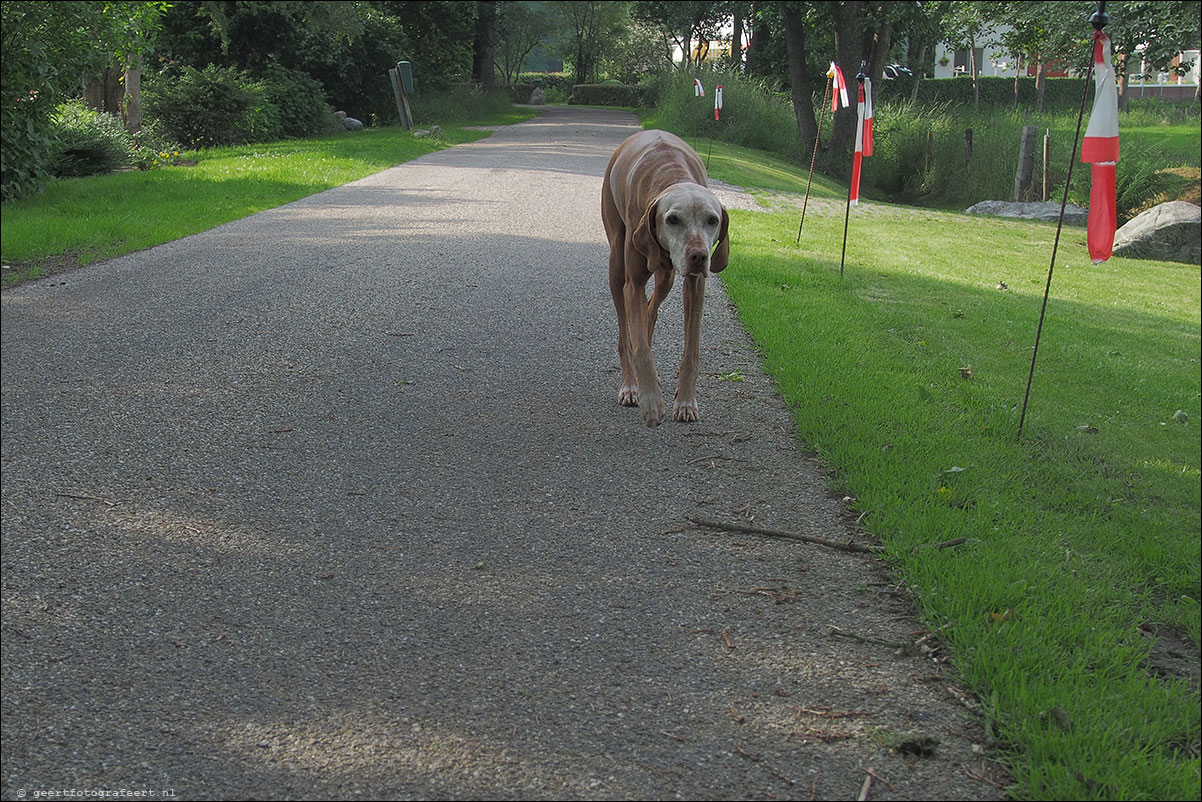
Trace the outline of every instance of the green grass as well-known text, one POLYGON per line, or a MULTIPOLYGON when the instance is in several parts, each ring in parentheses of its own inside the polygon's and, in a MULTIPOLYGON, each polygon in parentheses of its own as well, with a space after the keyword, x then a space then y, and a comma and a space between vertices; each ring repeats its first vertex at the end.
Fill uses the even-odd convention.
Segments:
POLYGON ((1115 258, 1099 267, 1089 264, 1081 229, 1063 233, 1025 431, 1017 438, 1019 416, 1055 227, 877 205, 853 210, 845 274, 838 275, 844 211, 842 203, 808 210, 805 239, 795 246, 797 213, 732 212, 732 262, 722 279, 796 415, 800 438, 820 453, 914 593, 930 627, 946 625, 958 670, 984 703, 987 723, 1008 754, 1021 798, 1197 799, 1199 794, 1199 703, 1197 690, 1178 679, 1158 677, 1153 642, 1186 643, 1195 667, 1199 640, 1200 484, 1199 267, 1115 258), (932 549, 931 545, 960 536, 968 541, 956 549, 932 549))
MULTIPOLYGON (((210 150, 181 154, 180 160, 196 164, 55 181, 42 193, 4 205, 0 252, 4 265, 4 287, 66 267, 84 265, 167 242, 352 181, 444 147, 481 138, 487 133, 445 126, 440 138, 417 138, 399 128, 369 129, 359 133, 210 150)), ((486 124, 508 123, 530 116, 528 111, 490 117, 486 124)))

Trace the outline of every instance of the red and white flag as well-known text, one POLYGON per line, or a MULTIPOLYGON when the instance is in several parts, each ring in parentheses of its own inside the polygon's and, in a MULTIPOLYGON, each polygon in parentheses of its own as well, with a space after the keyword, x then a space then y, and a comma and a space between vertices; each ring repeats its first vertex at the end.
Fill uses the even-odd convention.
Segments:
POLYGON ((714 110, 714 117, 717 122, 719 119, 719 112, 723 105, 723 90, 722 85, 717 85, 714 96, 715 103, 714 110))
POLYGON ((705 91, 699 79, 695 77, 694 85, 695 93, 695 97, 705 97, 705 91))
POLYGON ((832 80, 832 112, 837 111, 841 103, 842 107, 846 107, 850 106, 846 81, 840 68, 832 61, 828 70, 827 77, 832 80))
POLYGON ((866 77, 859 87, 857 107, 858 119, 850 192, 850 204, 858 205, 862 161, 863 157, 871 156, 873 151, 873 114, 871 81, 866 77))
POLYGON ((1094 61, 1095 81, 1095 99, 1081 149, 1081 161, 1091 163, 1091 190, 1088 215, 1087 238, 1090 257, 1094 264, 1104 262, 1112 256, 1116 222, 1116 165, 1119 153, 1118 106, 1116 79, 1112 63, 1110 38, 1099 30, 1095 35, 1094 61))

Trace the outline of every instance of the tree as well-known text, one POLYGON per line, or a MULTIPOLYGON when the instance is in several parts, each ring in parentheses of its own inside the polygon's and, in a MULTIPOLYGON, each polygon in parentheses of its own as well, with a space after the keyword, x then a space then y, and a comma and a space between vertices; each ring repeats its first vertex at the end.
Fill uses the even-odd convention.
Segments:
POLYGON ((566 60, 573 65, 573 73, 578 83, 587 83, 595 79, 602 51, 614 37, 618 35, 629 19, 628 2, 605 2, 601 0, 561 0, 551 4, 563 34, 559 44, 566 60))
POLYGON ((47 2, 7 2, 0 4, 2 47, 0 54, 0 100, 3 110, 0 125, 0 163, 0 194, 5 202, 37 189, 46 178, 55 105, 83 91, 81 77, 99 74, 114 64, 125 64, 136 58, 152 39, 165 3, 47 2))
POLYGON ((1202 3, 1197 0, 1129 0, 1109 4, 1110 23, 1105 30, 1112 40, 1113 52, 1120 66, 1118 72, 1120 100, 1120 108, 1127 108, 1130 69, 1139 55, 1154 71, 1170 71, 1174 60, 1182 50, 1196 48, 1202 35, 1202 3))
POLYGON ((543 7, 526 2, 509 2, 500 4, 497 22, 496 52, 499 59, 497 66, 506 84, 515 83, 529 55, 545 36, 551 32, 552 26, 550 15, 543 7))
POLYGON ((479 0, 476 4, 476 14, 473 46, 472 79, 474 84, 482 86, 495 86, 495 46, 498 9, 498 3, 493 0, 479 0))
POLYGON ((682 50, 683 55, 682 66, 686 68, 695 60, 704 60, 709 40, 717 38, 722 24, 730 18, 730 11, 727 3, 704 2, 681 2, 677 0, 653 0, 634 3, 631 14, 634 19, 652 26, 663 32, 664 36, 682 50), (698 51, 693 50, 693 42, 698 42, 698 51))
POLYGON ((970 72, 973 84, 975 104, 979 104, 979 80, 980 66, 977 62, 977 51, 979 45, 983 47, 988 41, 989 22, 985 16, 987 4, 973 0, 957 0, 951 3, 943 20, 945 41, 956 49, 967 48, 970 58, 970 72))

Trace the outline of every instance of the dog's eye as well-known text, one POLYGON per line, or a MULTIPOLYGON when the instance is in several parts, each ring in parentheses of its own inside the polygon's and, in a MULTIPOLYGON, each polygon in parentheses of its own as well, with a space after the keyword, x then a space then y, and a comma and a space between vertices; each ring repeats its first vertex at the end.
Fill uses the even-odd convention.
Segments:
POLYGON ((720 222, 718 217, 712 215, 708 220, 708 224, 711 226, 717 226, 720 222))
POLYGON ((665 219, 669 225, 675 226, 680 224, 680 218, 675 214, 669 214, 665 219))

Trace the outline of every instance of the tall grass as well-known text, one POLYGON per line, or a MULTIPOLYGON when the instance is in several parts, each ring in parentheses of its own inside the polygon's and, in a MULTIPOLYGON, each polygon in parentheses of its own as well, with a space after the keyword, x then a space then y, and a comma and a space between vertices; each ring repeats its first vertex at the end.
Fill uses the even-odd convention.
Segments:
POLYGON ((646 118, 648 126, 668 130, 682 136, 702 138, 710 137, 737 145, 773 153, 779 157, 797 160, 802 156, 791 99, 768 81, 748 76, 732 70, 703 69, 694 74, 677 71, 659 73, 648 80, 657 102, 646 118), (723 86, 723 107, 718 120, 714 120, 714 94, 718 84, 723 86), (695 76, 701 80, 706 92, 705 97, 695 97, 693 81, 695 76))
MULTIPOLYGON (((1076 132, 1077 114, 1064 112, 1037 113, 998 107, 959 107, 946 104, 927 106, 891 102, 875 109, 875 154, 864 164, 864 193, 870 197, 897 202, 964 207, 985 199, 1012 199, 1023 125, 1037 126, 1037 153, 1032 189, 1039 194, 1045 178, 1041 154, 1043 136, 1048 135, 1048 167, 1046 176, 1050 200, 1061 200, 1076 132), (965 132, 971 131, 971 149, 965 132)), ((1120 120, 1120 160, 1117 173, 1119 217, 1124 217, 1167 186, 1160 169, 1201 163, 1197 117, 1171 126, 1148 122, 1163 119, 1164 109, 1146 109, 1120 120)), ((1068 200, 1079 205, 1088 206, 1090 169, 1075 165, 1068 200)), ((1041 199, 1037 193, 1026 199, 1041 199)))

